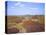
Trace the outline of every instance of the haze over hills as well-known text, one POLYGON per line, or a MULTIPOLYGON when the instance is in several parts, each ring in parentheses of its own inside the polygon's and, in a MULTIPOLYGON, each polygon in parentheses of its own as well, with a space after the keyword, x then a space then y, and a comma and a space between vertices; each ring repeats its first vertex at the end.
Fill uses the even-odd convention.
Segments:
POLYGON ((41 15, 34 15, 27 14, 23 15, 5 15, 8 16, 43 16, 41 15))

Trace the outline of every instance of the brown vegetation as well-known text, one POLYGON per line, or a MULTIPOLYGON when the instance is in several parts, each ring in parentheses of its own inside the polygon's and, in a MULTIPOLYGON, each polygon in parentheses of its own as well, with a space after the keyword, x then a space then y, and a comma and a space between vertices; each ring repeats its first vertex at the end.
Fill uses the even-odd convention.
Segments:
POLYGON ((29 19, 29 17, 27 18, 26 17, 9 16, 7 17, 7 21, 8 22, 7 25, 8 25, 8 31, 10 33, 11 31, 13 33, 15 32, 16 33, 16 32, 20 32, 21 31, 21 32, 41 32, 44 31, 44 16, 42 15, 42 16, 32 16, 32 18, 29 19), (17 30, 17 29, 19 29, 17 30), (27 30, 25 31, 25 30, 27 30), (14 28, 15 28, 15 29, 14 28), (19 30, 19 31, 18 30, 19 30))

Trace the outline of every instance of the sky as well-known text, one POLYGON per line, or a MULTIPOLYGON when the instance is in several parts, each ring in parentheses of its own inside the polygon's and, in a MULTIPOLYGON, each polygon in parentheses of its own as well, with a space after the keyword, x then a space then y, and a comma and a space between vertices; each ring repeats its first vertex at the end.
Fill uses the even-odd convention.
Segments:
POLYGON ((7 4, 7 15, 44 15, 44 3, 36 3, 28 2, 24 2, 12 1, 8 1, 7 4))

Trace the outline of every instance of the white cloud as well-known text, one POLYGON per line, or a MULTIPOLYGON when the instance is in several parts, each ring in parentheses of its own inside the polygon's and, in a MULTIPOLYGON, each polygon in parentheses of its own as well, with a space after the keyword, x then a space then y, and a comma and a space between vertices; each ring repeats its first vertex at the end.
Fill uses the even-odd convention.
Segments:
POLYGON ((33 9, 38 10, 38 8, 37 8, 30 8, 31 10, 35 10, 33 9))
POLYGON ((11 6, 11 8, 15 8, 16 6, 21 7, 23 7, 25 5, 19 2, 17 3, 13 6, 11 6))
POLYGON ((18 2, 14 5, 16 6, 23 7, 25 5, 20 2, 18 2))
POLYGON ((11 8, 16 8, 12 6, 11 8))
POLYGON ((23 7, 24 5, 25 4, 21 4, 20 7, 23 7))
POLYGON ((14 5, 17 6, 21 4, 21 2, 18 2, 14 5))

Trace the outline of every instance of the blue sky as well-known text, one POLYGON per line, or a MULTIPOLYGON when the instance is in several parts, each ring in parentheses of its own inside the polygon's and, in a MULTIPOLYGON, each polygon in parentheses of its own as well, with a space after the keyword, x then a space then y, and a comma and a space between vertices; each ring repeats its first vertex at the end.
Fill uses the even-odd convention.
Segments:
POLYGON ((28 15, 26 14, 33 15, 44 15, 44 3, 38 3, 26 2, 18 2, 12 1, 8 1, 7 6, 7 15, 28 15))

